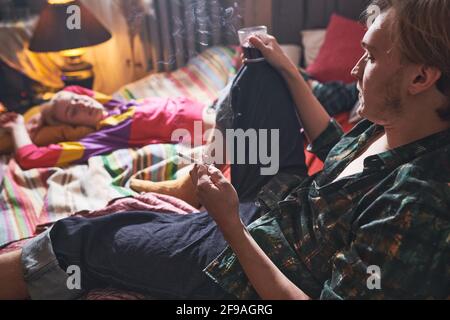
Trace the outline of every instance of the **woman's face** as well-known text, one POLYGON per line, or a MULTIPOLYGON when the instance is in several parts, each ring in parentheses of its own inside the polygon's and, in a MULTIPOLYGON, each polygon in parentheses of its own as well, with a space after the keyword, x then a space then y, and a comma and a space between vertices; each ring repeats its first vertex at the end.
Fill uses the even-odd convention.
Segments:
POLYGON ((62 91, 56 95, 52 101, 53 105, 53 111, 55 119, 61 122, 73 125, 95 127, 104 117, 105 112, 103 106, 95 100, 89 97, 69 92, 62 91))

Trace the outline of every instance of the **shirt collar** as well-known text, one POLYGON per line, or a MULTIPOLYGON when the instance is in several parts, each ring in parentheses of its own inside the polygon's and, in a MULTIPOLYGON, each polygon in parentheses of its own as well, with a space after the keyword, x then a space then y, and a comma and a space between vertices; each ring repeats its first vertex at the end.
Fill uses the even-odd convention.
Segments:
MULTIPOLYGON (((372 169, 394 168, 400 165, 411 161, 426 154, 449 144, 450 142, 450 129, 432 135, 411 143, 383 153, 369 157, 364 161, 365 168, 372 169)), ((366 132, 367 136, 362 138, 364 141, 384 130, 382 126, 375 125, 366 132)))

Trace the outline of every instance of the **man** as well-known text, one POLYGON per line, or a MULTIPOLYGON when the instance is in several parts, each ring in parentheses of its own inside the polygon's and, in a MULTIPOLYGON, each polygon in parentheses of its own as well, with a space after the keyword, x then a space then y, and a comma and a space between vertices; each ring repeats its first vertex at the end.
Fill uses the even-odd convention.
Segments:
POLYGON ((450 0, 375 1, 383 11, 369 29, 362 43, 366 52, 352 72, 357 79, 363 102, 360 112, 369 121, 364 121, 345 137, 311 93, 307 85, 272 37, 255 38, 251 40, 283 77, 290 89, 305 131, 312 142, 311 150, 326 160, 324 172, 309 178, 282 173, 264 187, 258 198, 264 211, 261 218, 255 217, 251 205, 241 204, 234 189, 217 169, 198 165, 192 172, 199 199, 208 210, 229 245, 216 259, 210 260, 214 245, 222 245, 216 230, 201 213, 196 217, 174 218, 179 225, 189 218, 189 227, 168 240, 165 223, 171 219, 151 214, 130 213, 107 220, 95 221, 68 219, 56 224, 50 235, 44 235, 20 252, 0 258, 0 280, 8 285, 0 288, 0 297, 49 297, 42 293, 45 284, 53 283, 53 294, 64 293, 64 271, 70 263, 81 264, 87 283, 125 285, 129 288, 179 297, 200 297, 207 292, 211 298, 225 298, 227 293, 242 299, 259 297, 265 299, 379 299, 386 298, 443 299, 449 296, 449 262, 450 162, 449 80, 450 34, 448 22, 450 0), (213 280, 209 282, 198 277, 195 269, 205 265, 206 274, 213 280), (207 236, 198 238, 190 233, 198 224, 207 236), (185 256, 170 250, 174 242, 185 256), (171 278, 181 279, 179 273, 183 275, 181 285, 177 287, 171 278), (137 230, 146 230, 147 239, 143 239, 137 230), (134 227, 121 221, 127 219, 134 220, 134 227), (110 230, 109 223, 116 223, 117 228, 110 230), (159 247, 149 245, 159 240, 159 247), (24 277, 17 269, 24 267, 24 277), (130 236, 135 241, 123 241, 130 236), (160 282, 170 282, 166 287, 160 282))

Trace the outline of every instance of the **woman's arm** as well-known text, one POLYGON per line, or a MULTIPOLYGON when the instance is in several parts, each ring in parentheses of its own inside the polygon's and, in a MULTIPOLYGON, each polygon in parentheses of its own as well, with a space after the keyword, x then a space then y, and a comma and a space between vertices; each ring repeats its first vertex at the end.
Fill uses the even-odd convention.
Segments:
POLYGON ((262 52, 266 59, 272 66, 278 70, 285 80, 289 88, 295 103, 297 107, 297 111, 306 134, 310 142, 314 142, 325 130, 328 127, 331 120, 327 112, 314 95, 309 85, 303 78, 298 70, 297 66, 291 61, 283 51, 275 38, 271 36, 259 36, 250 38, 251 43, 262 52))
POLYGON ((197 187, 197 194, 200 201, 207 209, 209 213, 214 219, 223 233, 225 238, 237 256, 242 267, 253 286, 261 298, 267 300, 307 300, 310 298, 291 282, 276 266, 269 258, 252 237, 243 224, 239 214, 239 200, 235 190, 218 169, 212 166, 207 167, 202 165, 195 167, 191 174, 194 183, 197 187))
POLYGON ((26 128, 24 119, 22 115, 14 113, 8 113, 0 115, 0 127, 4 128, 10 131, 14 141, 15 149, 17 150, 23 147, 28 145, 33 144, 26 128))

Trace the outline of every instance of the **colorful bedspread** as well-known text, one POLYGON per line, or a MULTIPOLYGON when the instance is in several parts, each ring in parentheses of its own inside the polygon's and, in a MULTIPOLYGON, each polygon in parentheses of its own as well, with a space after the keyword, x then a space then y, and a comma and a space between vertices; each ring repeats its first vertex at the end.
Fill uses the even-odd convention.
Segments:
POLYGON ((0 187, 0 248, 12 242, 31 237, 42 228, 58 220, 69 216, 76 212, 86 210, 90 211, 104 209, 113 199, 137 195, 129 187, 130 178, 147 179, 153 181, 160 181, 175 178, 182 167, 177 165, 178 161, 177 155, 179 146, 160 144, 148 146, 139 150, 127 149, 120 150, 108 155, 91 158, 87 164, 68 167, 64 169, 58 168, 36 169, 23 171, 13 158, 0 157, 0 171, 4 175, 0 187))
POLYGON ((199 55, 191 59, 186 66, 170 73, 160 73, 151 75, 136 82, 127 85, 120 89, 113 97, 119 100, 132 100, 141 99, 149 97, 173 97, 182 96, 196 100, 208 105, 216 100, 220 91, 231 81, 240 65, 240 54, 236 47, 213 47, 205 51, 199 55))

